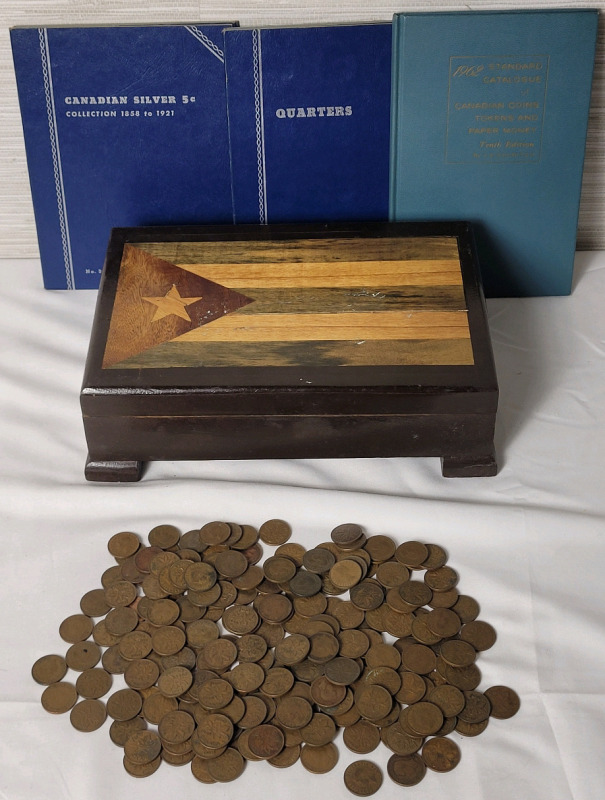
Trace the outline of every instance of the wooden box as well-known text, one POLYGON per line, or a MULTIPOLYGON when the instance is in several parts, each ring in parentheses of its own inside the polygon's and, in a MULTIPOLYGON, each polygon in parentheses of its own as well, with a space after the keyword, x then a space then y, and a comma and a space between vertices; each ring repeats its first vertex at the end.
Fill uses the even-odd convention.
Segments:
POLYGON ((113 230, 100 289, 81 397, 84 425, 89 451, 86 473, 88 480, 117 481, 138 480, 143 462, 151 460, 356 457, 440 456, 444 476, 483 476, 496 474, 493 439, 498 392, 483 298, 469 224, 444 222, 137 228, 113 230))

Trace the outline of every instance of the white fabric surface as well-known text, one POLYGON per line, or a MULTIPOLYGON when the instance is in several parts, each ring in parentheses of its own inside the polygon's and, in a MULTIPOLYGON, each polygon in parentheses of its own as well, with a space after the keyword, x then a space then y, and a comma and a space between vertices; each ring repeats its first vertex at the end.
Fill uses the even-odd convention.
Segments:
MULTIPOLYGON (((388 533, 398 541, 415 538, 444 545, 461 576, 460 591, 474 596, 499 635, 495 647, 479 657, 483 689, 498 682, 513 686, 523 699, 520 713, 509 721, 493 720, 484 734, 472 740, 454 735, 462 750, 461 766, 445 776, 431 772, 419 786, 404 791, 386 778, 379 796, 434 800, 438 793, 467 800, 602 800, 605 792, 605 614, 605 501, 603 455, 605 447, 605 253, 581 253, 577 255, 575 288, 572 297, 491 300, 487 307, 501 389, 496 441, 501 472, 494 478, 443 480, 438 459, 325 460, 152 463, 139 484, 113 485, 88 484, 82 477, 86 451, 79 406, 79 391, 95 302, 95 292, 55 293, 42 290, 38 261, 0 261, 0 508, 2 550, 0 592, 0 796, 1 800, 177 797, 307 798, 310 794, 350 798, 341 780, 345 765, 356 758, 341 745, 340 763, 330 775, 311 775, 299 764, 282 771, 263 763, 250 764, 238 782, 203 788, 185 768, 162 767, 152 778, 138 782, 122 770, 121 753, 109 740, 107 728, 87 735, 72 730, 67 715, 52 717, 40 707, 41 688, 30 677, 31 664, 41 655, 68 649, 57 633, 60 621, 79 610, 79 599, 113 562, 105 546, 111 535, 123 529, 145 535, 156 523, 171 522, 184 531, 216 518, 258 525, 272 516, 289 520, 294 529, 293 539, 310 547, 327 538, 333 525, 351 520, 363 524, 370 534, 388 533)), ((368 757, 385 767, 389 752, 382 746, 368 757)))

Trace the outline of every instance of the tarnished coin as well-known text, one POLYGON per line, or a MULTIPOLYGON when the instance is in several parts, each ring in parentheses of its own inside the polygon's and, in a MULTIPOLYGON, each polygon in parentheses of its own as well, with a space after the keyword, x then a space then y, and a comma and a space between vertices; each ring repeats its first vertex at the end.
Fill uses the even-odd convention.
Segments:
POLYGON ((288 666, 300 663, 307 657, 311 647, 311 643, 308 637, 301 634, 293 634, 286 637, 276 644, 275 649, 275 656, 276 662, 288 666))
POLYGON ((358 584, 364 575, 360 564, 352 559, 344 559, 336 562, 329 572, 329 578, 336 587, 347 590, 358 584))
POLYGON ((180 666, 176 666, 166 670, 160 674, 157 683, 158 688, 162 694, 168 697, 178 697, 184 694, 190 687, 193 681, 193 676, 190 670, 185 667, 180 666))
POLYGON ((325 664, 325 677, 333 683, 340 685, 349 685, 355 682, 358 678, 361 672, 361 666, 355 659, 339 656, 333 658, 325 664))
POLYGON ((124 673, 124 680, 129 687, 136 690, 140 690, 147 689, 154 685, 159 677, 160 669, 159 665, 155 661, 148 659, 138 659, 129 664, 124 673))
POLYGON ((142 708, 142 714, 145 720, 151 724, 158 725, 162 718, 167 714, 178 709, 178 701, 174 698, 165 697, 158 691, 145 697, 142 708))
POLYGON ((378 791, 382 784, 383 778, 381 770, 375 763, 365 760, 358 760, 350 764, 346 769, 344 773, 344 781, 345 785, 350 792, 356 796, 365 797, 370 796, 378 791))
POLYGON ((442 592, 450 590, 456 586, 459 580, 459 574, 449 566, 444 566, 434 570, 429 570, 425 573, 424 580, 426 585, 430 587, 433 592, 442 592))
POLYGON ((84 699, 72 707, 70 714, 70 721, 73 727, 82 732, 91 732, 100 728, 105 721, 107 714, 105 704, 97 699, 84 699))
POLYGON ((76 643, 86 640, 91 635, 93 628, 93 621, 89 616, 82 614, 76 614, 64 619, 59 628, 59 634, 64 641, 71 643, 76 643))
POLYGON ((229 682, 222 679, 211 679, 198 686, 197 691, 198 701, 202 707, 208 710, 215 710, 223 708, 232 700, 234 691, 233 685, 229 682))
POLYGON ((75 686, 68 682, 59 681, 51 684, 43 691, 41 698, 41 703, 44 709, 49 713, 58 714, 66 713, 75 705, 78 696, 75 686))
POLYGON ((489 717, 491 709, 490 702, 486 695, 479 691, 468 691, 464 693, 465 705, 458 714, 458 719, 466 722, 475 724, 482 722, 489 717))
POLYGON ((424 741, 424 737, 408 733, 402 729, 401 725, 398 722, 381 729, 381 734, 384 744, 393 752, 399 755, 409 755, 418 752, 424 741))
POLYGON ((284 735, 280 728, 270 724, 263 724, 252 729, 248 738, 248 746, 251 751, 257 758, 266 759, 273 758, 282 750, 285 745, 285 740, 284 735))
POLYGON ((154 547, 158 547, 165 550, 175 546, 179 543, 180 535, 179 529, 172 525, 167 524, 163 524, 155 527, 149 532, 148 537, 149 544, 154 547))
POLYGON ((446 564, 447 560, 447 553, 441 546, 434 544, 426 544, 429 555, 423 562, 421 566, 427 570, 431 570, 438 569, 446 564))
POLYGON ((259 537, 264 543, 275 546, 284 544, 290 539, 292 532, 290 525, 285 521, 278 519, 273 519, 265 522, 259 527, 259 537))
POLYGON ((137 612, 135 608, 127 607, 120 607, 110 610, 105 619, 105 627, 110 634, 117 636, 122 636, 136 628, 139 621, 137 612))
POLYGON ((517 693, 507 686, 498 685, 491 687, 484 692, 485 697, 489 700, 491 707, 491 716, 497 719, 507 719, 515 715, 518 711, 520 707, 520 699, 517 693))
POLYGON ((42 685, 49 685, 61 681, 67 671, 67 665, 65 659, 61 656, 53 654, 49 654, 41 657, 36 661, 32 667, 31 673, 34 681, 42 685))
POLYGON ((294 696, 289 696, 281 700, 277 707, 275 719, 285 728, 293 730, 297 730, 302 728, 309 724, 313 716, 313 709, 311 703, 302 697, 294 696))
POLYGON ((458 745, 453 741, 445 737, 437 737, 428 740, 423 746, 421 755, 424 762, 431 770, 438 772, 447 772, 455 768, 460 761, 461 755, 458 745))
POLYGON ((456 717, 465 706, 465 697, 463 693, 455 687, 448 684, 444 684, 435 687, 428 692, 428 700, 440 708, 444 717, 456 717))
POLYGON ((372 721, 378 720, 386 716, 392 708, 393 702, 391 695, 384 687, 377 685, 371 685, 356 691, 355 700, 355 704, 361 716, 372 721))
POLYGON ((110 608, 105 599, 105 589, 93 589, 85 594, 80 601, 80 607, 83 614, 92 617, 103 617, 110 609, 110 608))
POLYGON ((309 660, 318 663, 325 663, 334 658, 339 653, 340 644, 337 638, 331 633, 323 631, 314 634, 310 636, 310 649, 308 655, 309 660))
POLYGON ((140 713, 142 706, 142 697, 138 692, 129 688, 116 691, 107 699, 107 713, 113 720, 125 720, 132 719, 140 713))
POLYGON ((414 754, 403 756, 395 754, 390 757, 387 763, 387 771, 390 778, 399 785, 406 786, 412 786, 418 784, 424 777, 426 773, 426 766, 420 755, 414 754))
POLYGON ((419 644, 412 644, 403 651, 401 658, 404 669, 414 672, 420 675, 427 675, 435 669, 436 663, 436 657, 433 651, 429 647, 419 644))
POLYGON ((152 761, 145 764, 137 764, 131 761, 125 755, 122 762, 126 772, 133 777, 142 778, 151 776, 155 772, 156 772, 160 765, 162 760, 160 756, 152 761))
POLYGON ((321 746, 315 746, 307 744, 303 745, 301 749, 300 760, 304 767, 310 772, 316 774, 323 774, 328 772, 336 766, 338 759, 338 748, 331 742, 321 746))
POLYGON ((273 556, 265 560, 263 564, 263 570, 267 579, 276 583, 284 583, 290 580, 296 574, 297 570, 296 564, 289 558, 277 556, 273 556))
POLYGON ((443 638, 456 636, 461 629, 461 622, 459 617, 451 609, 443 608, 437 608, 426 614, 426 624, 431 631, 443 638))
POLYGON ((371 752, 377 748, 380 742, 380 731, 378 727, 374 725, 366 719, 361 719, 356 723, 343 729, 343 741, 349 750, 357 754, 366 754, 371 752))
POLYGON ((286 768, 291 766, 297 762, 300 756, 300 744, 289 746, 285 746, 281 752, 276 756, 267 760, 272 766, 280 768, 286 768))
POLYGON ((228 578, 234 578, 243 574, 247 570, 249 565, 248 561, 243 553, 239 551, 230 549, 218 554, 214 565, 217 572, 222 576, 228 578))
POLYGON ((196 726, 194 718, 185 711, 175 710, 167 713, 161 718, 158 724, 158 733, 161 739, 173 744, 179 744, 188 740, 192 735, 196 726))
POLYGON ((109 539, 107 547, 110 553, 117 559, 125 559, 135 554, 141 545, 139 538, 135 533, 129 532, 121 532, 115 534, 109 539))
POLYGON ((300 729, 300 735, 302 742, 316 746, 320 746, 330 742, 336 737, 336 725, 332 717, 321 712, 317 712, 313 714, 311 719, 307 725, 300 729))
POLYGON ((416 609, 427 604, 431 600, 432 594, 430 587, 420 581, 413 580, 409 580, 399 586, 399 593, 402 600, 412 609, 416 609))
POLYGON ((332 553, 326 549, 318 547, 308 551, 303 555, 302 563, 306 570, 313 573, 322 574, 327 573, 335 563, 336 559, 332 553))
POLYGON ((464 624, 475 620, 479 614, 480 610, 479 605, 475 599, 467 595, 460 595, 452 608, 464 624))
POLYGON ((132 762, 136 764, 147 764, 156 759, 160 754, 162 747, 162 743, 160 738, 156 732, 148 730, 141 730, 130 734, 127 739, 124 745, 124 752, 126 757, 132 762))
POLYGON ((197 727, 197 737, 205 746, 211 749, 217 749, 228 746, 234 734, 234 727, 232 722, 226 715, 218 713, 211 713, 199 721, 197 727))
POLYGON ((394 556, 396 548, 396 544, 391 537, 380 534, 368 537, 363 546, 365 550, 370 556, 372 561, 379 564, 388 560, 394 556))
POLYGON ((147 633, 141 630, 135 630, 124 635, 118 645, 118 651, 123 658, 132 661, 144 658, 152 651, 152 637, 147 633))
POLYGON ((344 523, 334 528, 331 532, 331 539, 338 547, 348 547, 359 542, 363 542, 365 539, 365 534, 363 529, 360 525, 353 523, 344 523))
POLYGON ((459 668, 469 666, 474 663, 477 655, 476 651, 472 645, 459 639, 454 639, 445 641, 441 644, 439 652, 445 662, 451 666, 459 668))
POLYGON ((397 547, 394 554, 395 558, 407 567, 414 569, 419 569, 429 555, 429 551, 425 545, 417 541, 407 541, 397 547))
POLYGON ((89 641, 84 642, 78 642, 72 645, 67 651, 65 658, 68 667, 79 672, 95 667, 101 657, 101 650, 95 642, 89 641))
POLYGON ((237 691, 242 694, 245 694, 256 691, 264 682, 266 678, 265 670, 258 664, 253 662, 244 662, 236 665, 226 676, 237 691))
POLYGON ((346 686, 334 684, 324 675, 314 678, 310 690, 312 700, 320 707, 331 709, 343 702, 347 694, 346 686))
POLYGON ((120 721, 114 719, 109 728, 109 735, 112 742, 119 747, 124 747, 129 736, 134 732, 146 729, 146 722, 142 717, 138 716, 130 720, 120 721))
POLYGON ((413 671, 401 671, 401 689, 396 693, 396 698, 400 703, 409 704, 415 703, 422 699, 426 693, 426 685, 422 677, 413 671))
POLYGON ((408 568, 396 560, 384 561, 379 565, 376 571, 376 579, 386 588, 392 588, 397 587, 408 580, 410 575, 408 568))
POLYGON ((384 599, 384 590, 378 582, 368 579, 359 583, 351 588, 350 595, 351 602, 359 609, 366 611, 378 608, 382 603, 384 599))
POLYGON ((450 684, 458 688, 462 691, 471 691, 477 688, 481 680, 481 674, 479 668, 474 664, 461 668, 452 667, 445 664, 443 672, 444 676, 450 684))
POLYGON ((322 585, 322 581, 318 574, 300 568, 297 573, 289 580, 289 587, 293 594, 299 597, 310 597, 321 591, 322 585))
POLYGON ((492 626, 486 622, 478 620, 474 620, 464 625, 460 632, 460 639, 472 645, 478 651, 483 651, 492 647, 496 640, 496 632, 492 626))
POLYGON ((266 594, 261 597, 257 605, 257 609, 258 613, 263 620, 272 623, 280 623, 286 620, 291 615, 293 610, 291 602, 287 596, 280 594, 266 594))
POLYGON ((443 723, 443 715, 438 706, 433 703, 425 701, 421 701, 405 709, 407 712, 406 719, 408 724, 419 736, 425 736, 436 733, 441 727, 443 723))
POLYGON ((194 777, 203 784, 212 784, 216 783, 215 779, 210 774, 208 768, 208 760, 197 755, 195 755, 191 762, 191 770, 194 777))
POLYGON ((236 779, 243 773, 245 766, 245 761, 239 752, 234 748, 227 748, 224 753, 208 762, 208 771, 210 775, 215 781, 222 782, 228 782, 236 779))
POLYGON ((133 603, 137 595, 137 590, 135 585, 128 581, 122 580, 114 583, 105 589, 105 598, 109 606, 115 608, 129 606, 133 603))
POLYGON ((471 737, 477 736, 484 732, 488 725, 489 719, 486 719, 478 723, 471 723, 458 719, 455 729, 460 735, 471 737))
POLYGON ((112 675, 102 668, 92 668, 82 672, 78 677, 76 681, 76 690, 81 697, 88 699, 98 699, 107 693, 110 689, 112 685, 112 675))
POLYGON ((294 681, 294 675, 287 669, 283 667, 273 667, 267 670, 265 679, 261 687, 262 693, 269 697, 281 697, 292 688, 294 681))

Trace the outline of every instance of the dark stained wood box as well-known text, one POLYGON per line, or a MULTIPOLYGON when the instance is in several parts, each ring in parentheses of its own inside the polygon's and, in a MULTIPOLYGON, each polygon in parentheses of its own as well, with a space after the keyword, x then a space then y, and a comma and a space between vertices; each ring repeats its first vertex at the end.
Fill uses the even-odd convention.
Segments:
POLYGON ((484 476, 496 474, 493 440, 498 390, 482 293, 470 225, 457 222, 134 228, 115 229, 111 236, 97 306, 80 402, 89 452, 85 475, 89 480, 118 481, 139 479, 142 463, 151 460, 356 457, 440 456, 444 476, 484 476))

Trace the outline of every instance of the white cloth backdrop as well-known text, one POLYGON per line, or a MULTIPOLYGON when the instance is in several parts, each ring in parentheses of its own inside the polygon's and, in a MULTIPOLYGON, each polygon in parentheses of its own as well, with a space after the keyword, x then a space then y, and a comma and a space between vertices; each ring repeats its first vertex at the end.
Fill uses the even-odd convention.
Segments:
MULTIPOLYGON (((37 260, 0 261, 0 540, 0 797, 4 800, 79 800, 110 797, 155 800, 166 797, 267 798, 349 797, 341 780, 344 767, 355 758, 341 743, 339 764, 329 775, 311 775, 299 764, 284 771, 254 762, 236 783, 203 788, 185 768, 164 767, 144 782, 123 772, 120 751, 111 744, 106 729, 83 735, 70 727, 68 715, 52 717, 40 705, 41 688, 30 677, 31 664, 42 654, 67 650, 58 633, 59 622, 78 610, 79 599, 111 564, 106 541, 119 530, 132 530, 144 537, 153 526, 168 521, 185 531, 216 518, 258 525, 272 516, 287 519, 294 528, 293 539, 310 547, 327 538, 333 525, 351 520, 363 524, 370 534, 389 533, 399 542, 413 538, 443 544, 461 577, 460 590, 481 602, 481 616, 498 629, 496 646, 479 657, 484 689, 500 682, 514 687, 523 699, 520 713, 509 721, 493 720, 484 734, 473 740, 455 736, 463 752, 460 766, 449 775, 429 774, 419 786, 404 791, 386 778, 380 796, 433 800, 439 794, 458 800, 601 800, 605 792, 605 587, 605 503, 603 453, 605 446, 605 252, 577 255, 575 292, 569 298, 489 300, 488 309, 501 390, 496 439, 501 471, 495 478, 443 480, 437 459, 317 460, 153 463, 138 485, 87 485, 82 474, 86 453, 78 397, 96 293, 44 292, 37 260)), ((385 766, 388 754, 383 746, 368 757, 385 766)))

